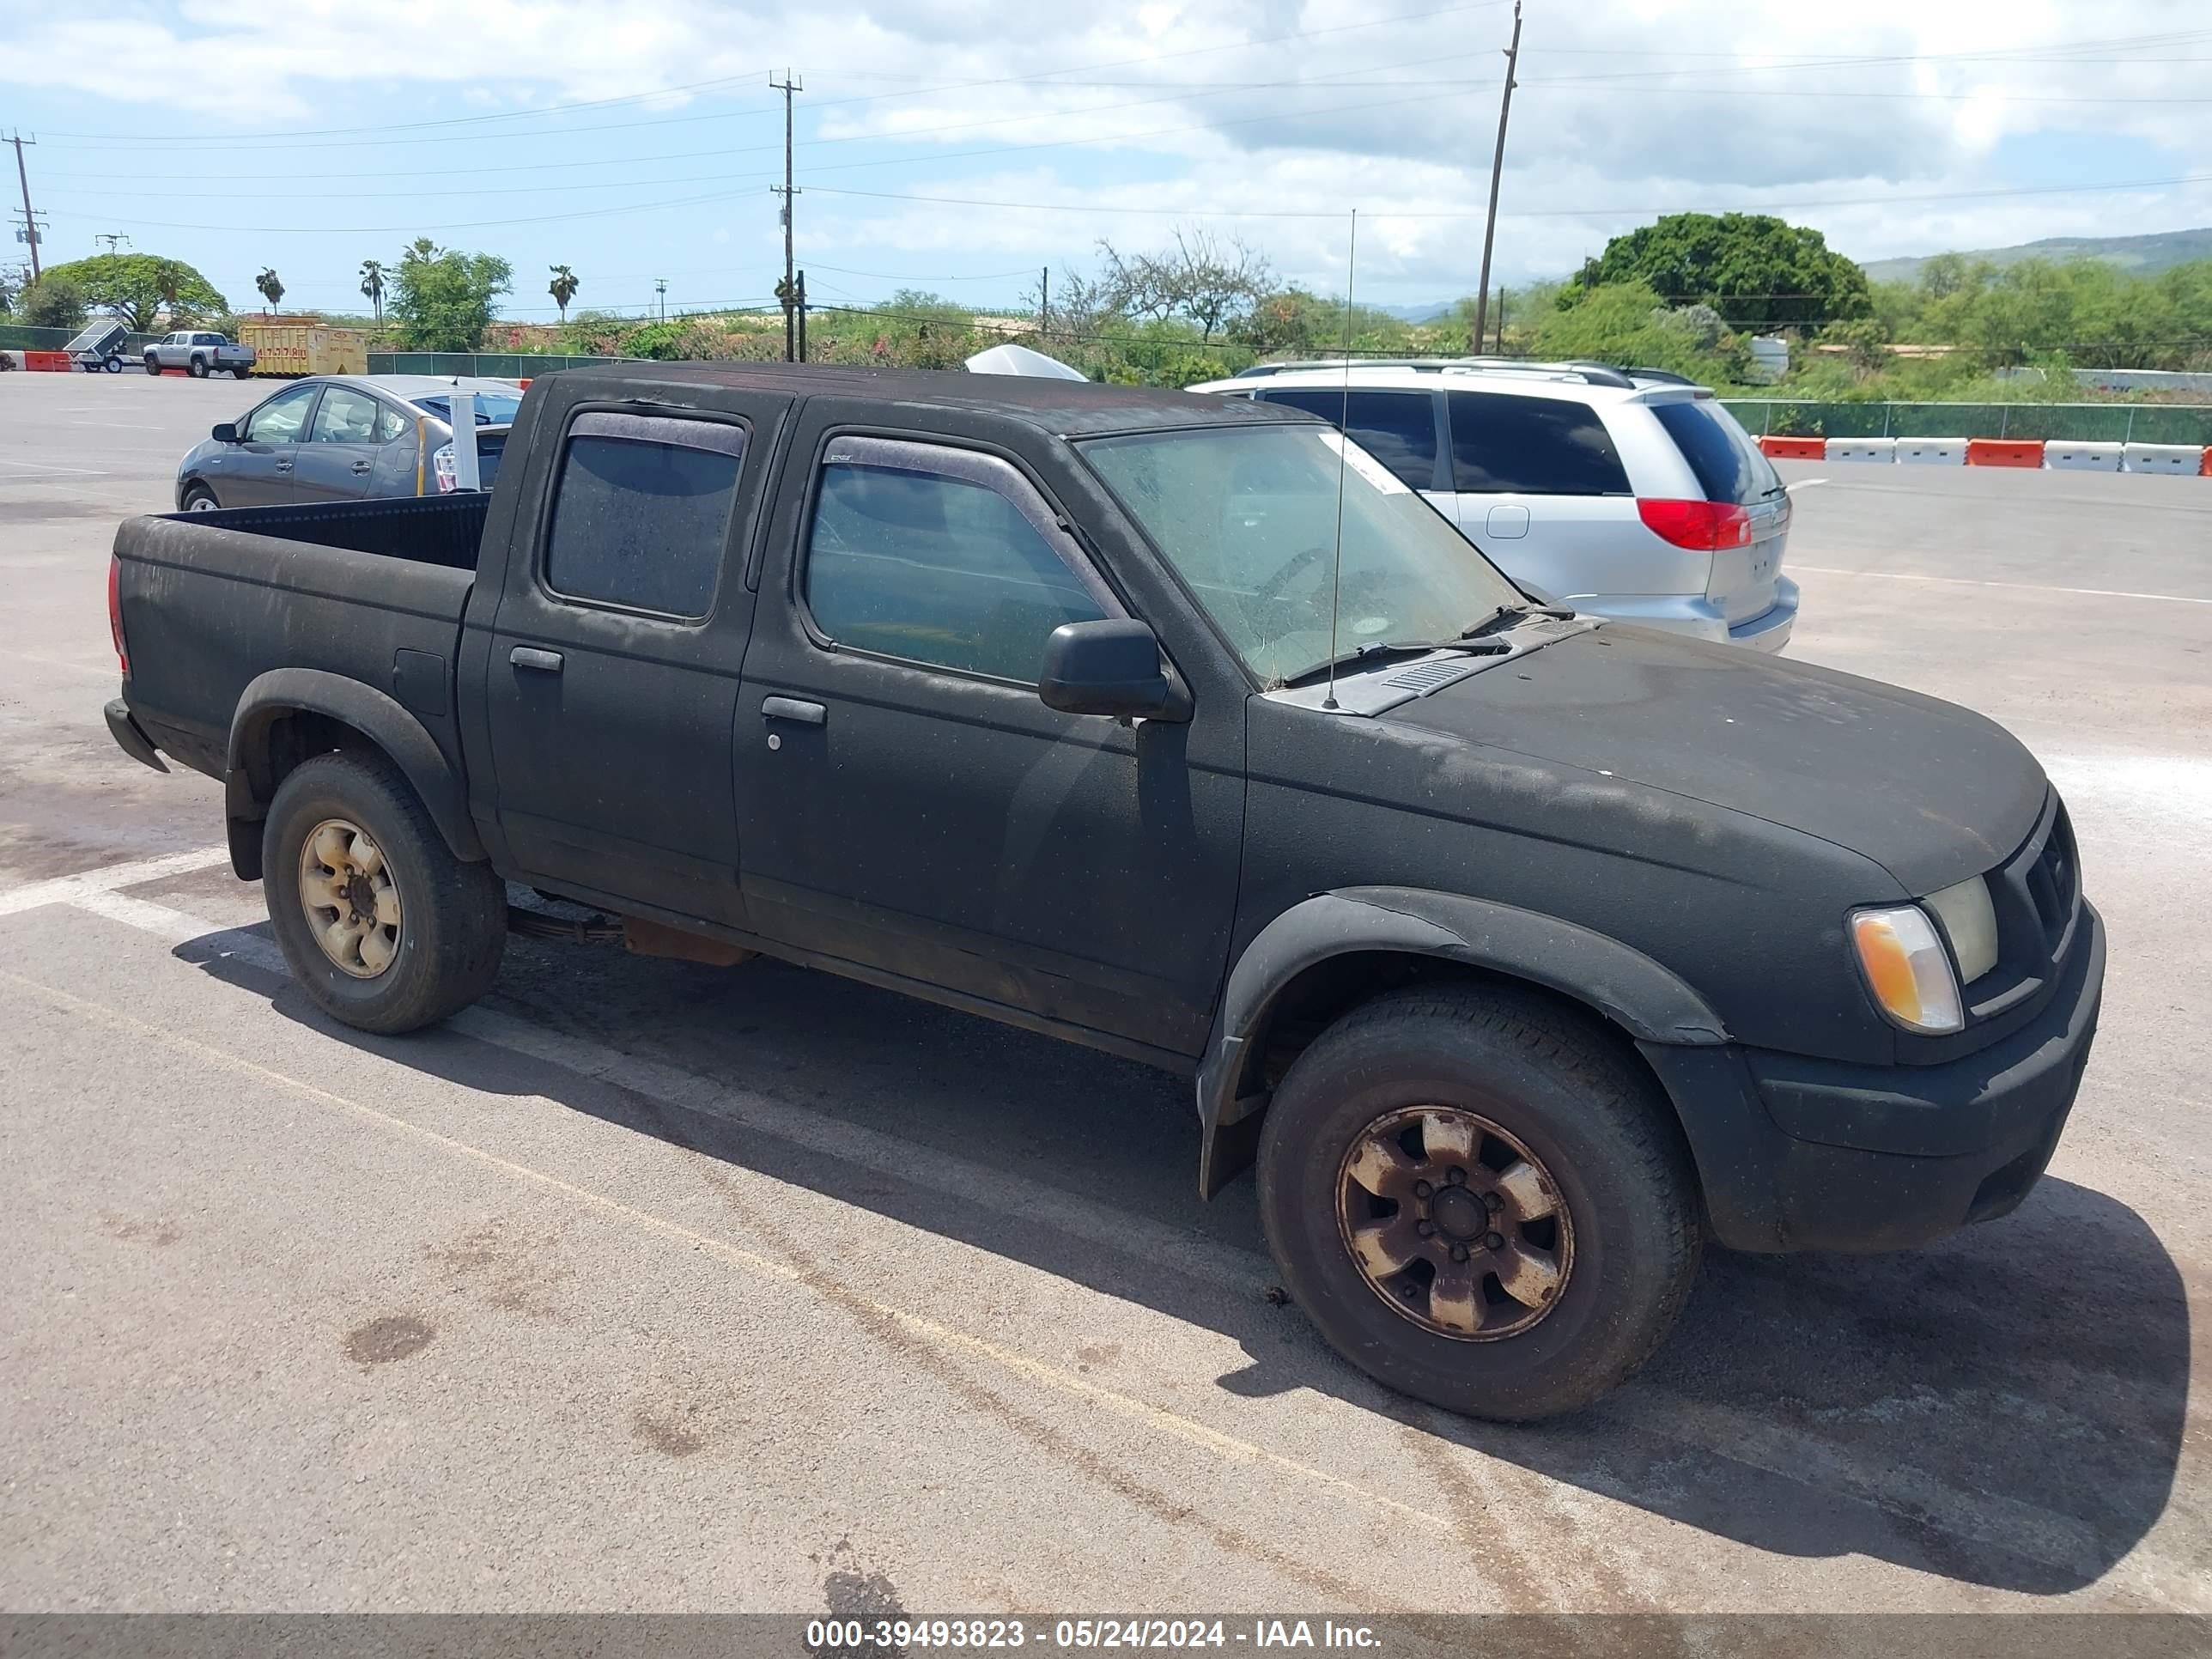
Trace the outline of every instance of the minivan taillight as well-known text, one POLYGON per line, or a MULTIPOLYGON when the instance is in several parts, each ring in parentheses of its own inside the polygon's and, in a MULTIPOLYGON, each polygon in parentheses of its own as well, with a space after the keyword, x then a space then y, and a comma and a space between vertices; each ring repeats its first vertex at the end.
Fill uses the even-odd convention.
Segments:
POLYGON ((131 672, 125 641, 119 593, 119 558, 112 556, 107 584, 107 598, 112 640, 118 661, 119 672, 127 678, 131 672))
POLYGON ((1638 498, 1638 515, 1647 527, 1673 545, 1695 550, 1713 551, 1748 545, 1753 538, 1749 509, 1741 504, 1693 500, 1638 498))

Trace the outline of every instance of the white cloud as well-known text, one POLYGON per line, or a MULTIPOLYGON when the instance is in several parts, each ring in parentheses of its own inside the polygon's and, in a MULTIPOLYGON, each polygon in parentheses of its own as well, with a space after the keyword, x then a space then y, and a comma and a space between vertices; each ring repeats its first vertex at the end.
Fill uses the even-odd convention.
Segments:
MULTIPOLYGON (((1285 272, 1322 285, 1339 280, 1344 208, 1363 208, 1364 270, 1382 288, 1443 296, 1469 285, 1480 220, 1434 216, 1479 210, 1485 194, 1507 9, 1401 0, 1385 15, 1364 0, 1197 0, 1059 9, 960 0, 845 7, 631 0, 619 9, 562 0, 294 0, 280 27, 216 0, 149 9, 136 0, 82 0, 67 14, 0 0, 0 77, 112 96, 115 41, 160 72, 130 78, 131 100, 168 106, 174 131, 196 136, 425 120, 609 98, 632 101, 542 118, 547 131, 618 126, 648 159, 707 147, 708 117, 736 95, 765 109, 768 71, 792 66, 807 78, 802 243, 816 258, 881 270, 896 252, 1008 263, 1084 252, 1099 234, 1141 244, 1192 216, 1230 207, 1315 210, 1330 217, 1241 222, 1285 272), (1090 206, 1090 214, 837 197, 838 189, 1090 206), (877 166, 889 142, 905 161, 877 166)), ((1990 170, 2022 139, 2050 147, 2037 166, 2074 169, 2058 182, 2212 172, 2211 16, 2199 0, 2109 0, 2094 9, 2051 0, 1884 0, 1810 9, 1793 0, 1531 0, 1509 156, 1499 262, 1509 276, 1565 271, 1625 226, 1669 209, 1808 204, 1782 208, 1860 258, 2074 231, 2114 234, 2212 222, 2212 188, 2092 195, 1966 196, 2021 181, 1990 170)), ((362 192, 387 192, 439 167, 469 179, 459 137, 362 192)), ((599 222, 625 243, 654 235, 658 220, 599 222)), ((746 139, 729 167, 751 173, 774 161, 746 139)), ((82 127, 122 125, 88 100, 82 127)), ((557 191, 514 211, 560 211, 557 191)), ((379 223, 403 210, 380 202, 362 208, 379 223)))

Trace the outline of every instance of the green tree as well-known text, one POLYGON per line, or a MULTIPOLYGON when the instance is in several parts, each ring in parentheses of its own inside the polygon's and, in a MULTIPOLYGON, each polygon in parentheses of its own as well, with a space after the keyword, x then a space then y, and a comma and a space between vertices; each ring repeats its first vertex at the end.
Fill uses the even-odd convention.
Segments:
POLYGON ((75 331, 83 326, 88 308, 83 290, 65 273, 65 267, 47 270, 40 280, 24 288, 18 298, 15 309, 21 322, 27 325, 75 331))
POLYGON ((398 322, 400 342, 408 349, 462 352, 477 349, 491 321, 495 300, 510 290, 512 270, 507 261, 490 255, 439 248, 427 237, 418 239, 404 251, 393 276, 390 313, 398 322))
MULTIPOLYGON (((1762 331, 1783 326, 1815 327, 1867 313, 1872 303, 1865 274, 1855 263, 1828 248, 1821 233, 1764 215, 1685 213, 1669 216, 1610 241, 1601 256, 1586 263, 1579 276, 1583 290, 1601 284, 1642 283, 1670 305, 1704 303, 1717 310, 1733 329, 1762 331)), ((1561 307, 1578 305, 1581 290, 1571 286, 1560 294, 1561 307)))
POLYGON ((44 275, 47 282, 61 279, 77 290, 82 306, 107 313, 136 331, 149 331, 165 310, 172 319, 194 319, 228 311, 228 301, 200 272, 183 262, 149 254, 108 253, 50 267, 44 275))
POLYGON ((1650 285, 1639 281, 1605 284, 1583 292, 1575 305, 1543 313, 1534 331, 1533 350, 1539 358, 1597 361, 1619 366, 1661 368, 1705 382, 1741 379, 1742 346, 1735 336, 1722 336, 1709 348, 1703 319, 1664 306, 1650 285))
POLYGON ((1877 317, 1865 317, 1832 324, 1820 334, 1821 343, 1844 346, 1846 361, 1851 365, 1855 378, 1862 383, 1884 370, 1891 362, 1888 327, 1877 317))
POLYGON ((559 309, 562 325, 566 326, 566 308, 580 286, 579 280, 566 264, 550 266, 551 278, 548 290, 559 309))
POLYGON ((255 279, 256 286, 264 297, 266 307, 274 307, 280 304, 284 290, 284 286, 273 268, 264 268, 255 279))
POLYGON ((373 258, 363 262, 361 267, 360 292, 372 301, 376 329, 380 332, 383 320, 383 299, 385 289, 385 274, 380 262, 373 258))

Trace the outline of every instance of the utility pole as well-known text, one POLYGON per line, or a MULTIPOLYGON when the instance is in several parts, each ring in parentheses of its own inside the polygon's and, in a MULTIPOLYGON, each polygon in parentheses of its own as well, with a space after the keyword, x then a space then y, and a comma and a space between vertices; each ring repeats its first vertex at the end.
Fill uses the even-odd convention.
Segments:
POLYGON ((803 364, 808 361, 807 346, 807 307, 805 274, 801 269, 796 274, 796 341, 797 346, 796 361, 803 364))
POLYGON ((665 303, 665 297, 667 285, 665 278, 658 278, 655 283, 658 319, 665 323, 666 317, 665 303))
POLYGON ((1506 317, 1506 288, 1502 283, 1498 288, 1498 315, 1496 334, 1496 356, 1504 356, 1503 344, 1506 317))
POLYGON ((785 362, 797 361, 795 322, 797 296, 793 247, 793 203, 796 192, 793 177, 793 94, 803 89, 803 82, 787 68, 781 81, 770 80, 770 87, 783 92, 786 107, 785 157, 785 184, 779 189, 771 185, 771 191, 782 198, 781 215, 784 235, 785 271, 780 295, 785 318, 785 362))
POLYGON ((121 246, 129 245, 132 240, 128 234, 117 233, 103 233, 95 234, 93 240, 96 242, 105 244, 106 252, 111 254, 116 252, 121 246))
POLYGON ((1510 43, 1506 52, 1508 69, 1504 88, 1490 190, 1477 300, 1477 310, 1471 349, 1479 355, 1483 349, 1495 228, 1511 95, 1515 87, 1522 25, 1521 0, 1516 0, 1510 43))
POLYGON ((1039 334, 1041 340, 1048 338, 1049 321, 1049 267, 1042 267, 1041 272, 1039 319, 1039 334))
POLYGON ((35 139, 25 139, 18 130, 8 140, 15 147, 23 204, 24 234, 28 247, 33 281, 37 283, 41 277, 39 231, 33 209, 22 150, 26 143, 35 144, 35 139))

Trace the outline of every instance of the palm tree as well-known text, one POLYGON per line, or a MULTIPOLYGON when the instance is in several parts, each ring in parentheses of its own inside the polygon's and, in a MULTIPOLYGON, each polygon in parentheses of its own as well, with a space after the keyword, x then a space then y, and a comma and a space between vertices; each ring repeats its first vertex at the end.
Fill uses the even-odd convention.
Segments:
POLYGON ((562 324, 565 325, 566 306, 572 300, 580 285, 579 280, 568 266, 565 264, 551 266, 552 280, 549 286, 549 292, 559 308, 562 324))
POLYGON ((380 332, 382 314, 382 296, 384 290, 384 271, 380 261, 372 258, 363 262, 361 270, 361 292, 372 301, 376 326, 380 332))
POLYGON ((273 268, 264 268, 255 279, 256 286, 267 302, 264 313, 267 315, 267 308, 278 306, 285 289, 273 268))

